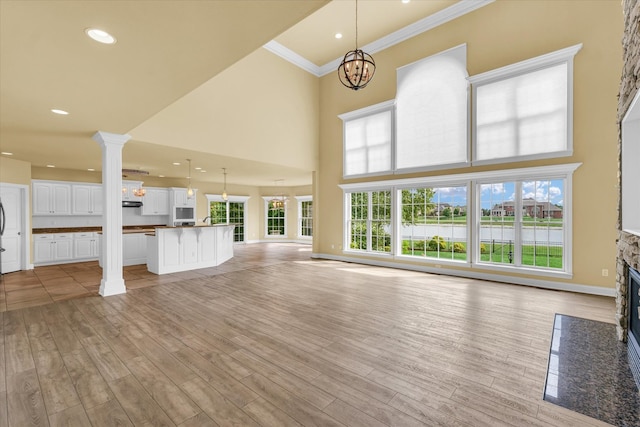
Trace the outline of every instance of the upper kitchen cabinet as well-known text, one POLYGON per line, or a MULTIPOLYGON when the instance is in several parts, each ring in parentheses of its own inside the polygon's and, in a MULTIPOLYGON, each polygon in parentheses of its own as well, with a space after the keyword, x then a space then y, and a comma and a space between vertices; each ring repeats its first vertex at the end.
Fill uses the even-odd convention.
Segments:
POLYGON ((165 188, 152 188, 146 187, 146 193, 143 199, 143 204, 141 210, 141 215, 169 215, 169 190, 165 188))
POLYGON ((102 185, 90 184, 81 184, 83 185, 73 184, 72 187, 72 213, 75 215, 102 215, 103 212, 102 203, 103 196, 102 185))
POLYGON ((141 188, 143 183, 139 181, 126 181, 122 180, 122 201, 143 201, 143 197, 137 196, 135 194, 136 191, 141 188))
POLYGON ((193 196, 188 198, 187 189, 185 188, 171 188, 170 191, 172 199, 172 206, 177 207, 196 207, 196 199, 197 189, 193 189, 193 196))
POLYGON ((32 180, 32 215, 71 215, 71 186, 69 183, 49 181, 40 181, 32 180))

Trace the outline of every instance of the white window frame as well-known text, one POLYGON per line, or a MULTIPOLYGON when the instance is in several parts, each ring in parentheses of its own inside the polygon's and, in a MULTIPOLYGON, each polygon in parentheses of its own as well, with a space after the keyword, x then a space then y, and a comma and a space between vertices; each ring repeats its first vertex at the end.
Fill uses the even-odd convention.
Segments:
MULTIPOLYGON (((313 224, 311 229, 312 233, 312 236, 306 236, 302 234, 302 219, 303 221, 302 212, 303 212, 302 207, 302 202, 313 202, 313 197, 309 195, 307 196, 296 196, 297 204, 298 219, 297 230, 297 235, 298 239, 305 240, 313 240, 313 224)), ((312 225, 313 223, 313 216, 312 219, 312 225)))
POLYGON ((338 185, 343 191, 343 253, 366 256, 377 256, 415 262, 431 265, 466 265, 471 268, 562 278, 572 278, 572 181, 573 173, 582 163, 556 165, 448 175, 347 184, 338 185), (564 243, 563 270, 545 269, 539 267, 499 265, 480 262, 479 244, 481 215, 477 214, 480 207, 480 198, 479 185, 499 181, 528 181, 542 179, 565 179, 563 215, 566 220, 563 232, 564 243), (399 190, 418 186, 430 187, 463 186, 468 184, 467 197, 468 209, 467 213, 468 255, 466 261, 429 258, 420 259, 402 255, 401 237, 399 228, 401 219, 399 196, 399 190), (350 250, 350 233, 348 225, 351 213, 349 194, 356 192, 367 192, 369 191, 391 191, 392 210, 391 219, 391 253, 381 253, 357 250, 350 250))
MULTIPOLYGON (((396 245, 394 235, 398 235, 395 229, 396 208, 397 204, 395 192, 392 187, 386 186, 377 186, 373 185, 364 189, 356 189, 343 192, 344 201, 343 244, 343 252, 372 256, 388 258, 393 257, 396 245), (390 232, 391 236, 391 248, 390 252, 375 251, 371 249, 372 245, 372 229, 369 225, 367 228, 367 250, 358 250, 350 248, 350 231, 349 222, 351 219, 351 193, 366 192, 380 192, 389 190, 391 199, 390 232)), ((367 198, 368 207, 367 224, 372 222, 371 214, 372 212, 372 196, 367 198)))
POLYGON ((392 173, 395 163, 395 99, 373 105, 357 110, 345 113, 338 116, 343 122, 343 178, 348 179, 361 177, 365 177, 385 175, 392 173), (346 127, 346 123, 351 120, 359 119, 381 113, 381 112, 389 111, 391 115, 390 143, 389 150, 390 161, 388 170, 359 174, 347 174, 346 127))
MULTIPOLYGON (((475 194, 475 210, 476 220, 474 230, 474 239, 473 266, 482 269, 506 272, 515 272, 562 278, 572 278, 572 267, 572 179, 573 173, 582 163, 557 165, 487 172, 472 181, 475 194), (515 215, 514 222, 514 232, 518 241, 522 223, 522 198, 521 185, 522 181, 543 180, 548 179, 563 179, 565 184, 563 198, 563 216, 564 220, 563 235, 564 242, 563 253, 563 269, 547 269, 540 267, 517 265, 499 264, 480 261, 480 220, 481 216, 480 195, 479 189, 481 185, 503 181, 516 182, 515 192, 516 196, 514 210, 515 215)), ((520 253, 516 250, 514 259, 519 263, 520 253)))
MULTIPOLYGON (((229 202, 238 203, 242 203, 243 205, 244 223, 243 221, 245 242, 247 241, 248 231, 248 224, 246 220, 247 208, 247 203, 250 197, 246 196, 228 195, 227 200, 224 199, 221 194, 204 194, 207 199, 207 217, 210 216, 210 206, 211 202, 227 202, 227 211, 226 209, 227 217, 227 224, 229 224, 230 217, 229 216, 229 202)), ((208 220, 208 224, 211 225, 211 218, 209 217, 208 220)), ((240 243, 239 241, 234 243, 240 243)))
POLYGON ((429 183, 415 184, 400 184, 395 186, 395 199, 397 203, 394 209, 398 221, 394 225, 395 236, 391 236, 395 243, 395 248, 397 248, 396 258, 404 260, 417 261, 425 261, 436 264, 467 265, 471 263, 470 248, 472 244, 471 235, 471 223, 472 217, 470 180, 465 178, 461 179, 455 179, 450 175, 448 180, 431 179, 429 183), (402 200, 401 190, 416 188, 442 188, 444 187, 466 187, 467 191, 467 206, 466 239, 467 255, 466 260, 453 260, 444 258, 420 257, 402 254, 402 236, 400 231, 402 214, 401 210, 402 200))
POLYGON ((277 198, 281 198, 284 196, 277 196, 262 196, 264 209, 264 239, 279 239, 288 238, 288 198, 285 197, 285 203, 283 208, 284 212, 284 229, 285 233, 282 235, 272 235, 268 234, 268 222, 269 202, 277 198))
POLYGON ((573 152, 573 59, 582 47, 582 43, 573 46, 493 70, 473 76, 468 78, 472 86, 472 142, 471 146, 472 156, 471 164, 475 166, 480 165, 517 162, 522 161, 571 156, 573 152), (566 120, 567 132, 566 138, 567 144, 565 150, 527 155, 481 160, 476 159, 477 145, 477 134, 476 130, 477 120, 477 110, 476 105, 478 88, 484 85, 489 84, 523 75, 561 64, 567 63, 567 116, 566 120))

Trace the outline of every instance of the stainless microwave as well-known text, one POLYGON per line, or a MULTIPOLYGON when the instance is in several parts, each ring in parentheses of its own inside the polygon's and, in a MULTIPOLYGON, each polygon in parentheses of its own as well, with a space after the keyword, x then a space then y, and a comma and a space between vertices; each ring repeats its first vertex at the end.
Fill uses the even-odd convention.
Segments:
POLYGON ((193 207, 175 207, 175 214, 174 221, 191 220, 195 220, 195 208, 193 207))

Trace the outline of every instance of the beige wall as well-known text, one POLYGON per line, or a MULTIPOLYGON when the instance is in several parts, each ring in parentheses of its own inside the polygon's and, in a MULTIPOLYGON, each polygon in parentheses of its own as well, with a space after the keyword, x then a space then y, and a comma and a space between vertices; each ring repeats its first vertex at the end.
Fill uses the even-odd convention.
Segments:
MULTIPOLYGON (((565 280, 570 283, 613 288, 615 280, 617 137, 616 118, 617 94, 622 64, 621 38, 623 30, 621 3, 614 1, 497 1, 474 12, 374 55, 377 66, 376 77, 366 89, 354 92, 343 87, 333 73, 321 78, 320 127, 320 165, 317 180, 317 209, 314 252, 340 256, 342 240, 342 193, 338 184, 365 180, 342 180, 342 122, 336 115, 395 98, 396 68, 461 44, 467 43, 467 63, 469 75, 474 75, 580 43, 584 46, 574 59, 574 156, 556 159, 439 171, 421 175, 450 174, 575 162, 583 162, 573 178, 573 280, 565 280), (602 277, 601 269, 609 270, 609 277, 602 277)), ((400 178, 420 175, 393 175, 400 178)), ((384 176, 373 179, 388 179, 392 177, 384 176)))
POLYGON ((0 156, 0 182, 26 185, 30 186, 31 180, 31 164, 25 161, 15 160, 5 156, 0 156))

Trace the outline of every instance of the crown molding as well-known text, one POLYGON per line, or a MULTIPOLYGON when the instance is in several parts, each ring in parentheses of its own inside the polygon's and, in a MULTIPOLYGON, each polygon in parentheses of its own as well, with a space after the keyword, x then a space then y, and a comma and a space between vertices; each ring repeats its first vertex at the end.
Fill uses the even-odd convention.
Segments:
MULTIPOLYGON (((445 9, 418 21, 366 45, 360 48, 370 54, 374 54, 441 25, 494 2, 496 0, 462 0, 457 3, 445 9)), ((266 49, 310 73, 318 77, 321 77, 335 71, 340 64, 343 58, 340 57, 321 66, 316 65, 310 61, 273 40, 264 45, 266 49)))
POLYGON ((312 74, 317 77, 321 77, 320 71, 320 67, 293 51, 277 42, 273 40, 262 46, 267 50, 312 74))

